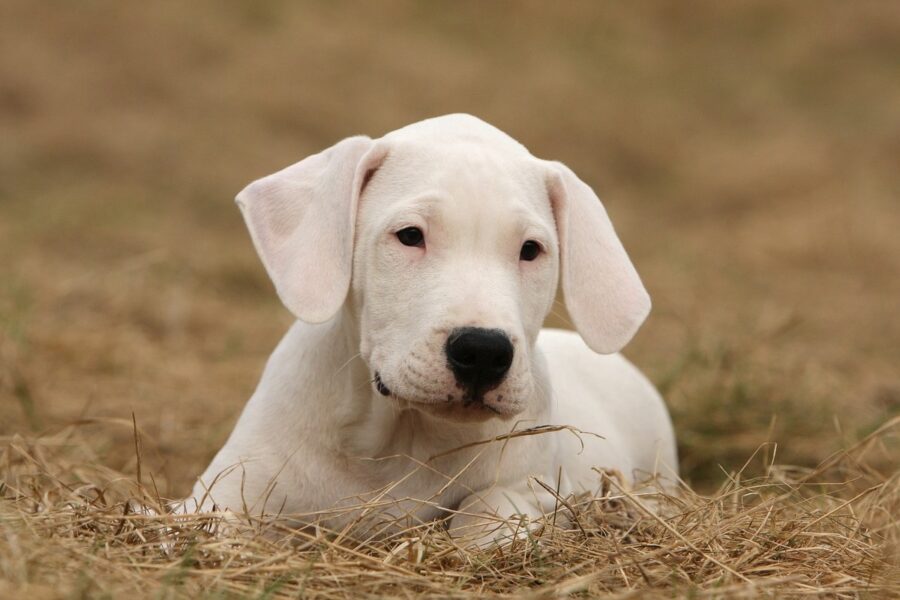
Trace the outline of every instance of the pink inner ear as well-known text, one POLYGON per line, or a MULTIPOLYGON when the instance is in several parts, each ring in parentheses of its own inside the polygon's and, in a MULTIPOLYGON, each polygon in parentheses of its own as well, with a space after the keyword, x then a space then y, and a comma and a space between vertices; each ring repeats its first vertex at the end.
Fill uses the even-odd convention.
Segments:
POLYGON ((566 305, 574 324, 588 345, 596 352, 606 354, 617 352, 629 342, 650 311, 650 299, 637 273, 617 236, 602 204, 596 194, 569 169, 560 163, 553 163, 548 181, 548 189, 560 237, 562 282, 566 305))
POLYGON ((360 195, 364 191, 375 174, 378 170, 377 166, 376 168, 371 168, 366 171, 363 180, 360 190, 360 195))
POLYGON ((311 323, 325 322, 334 316, 344 303, 350 285, 355 218, 360 190, 377 169, 386 152, 367 137, 359 136, 345 139, 327 150, 250 184, 236 197, 256 248, 284 305, 301 320, 311 323))

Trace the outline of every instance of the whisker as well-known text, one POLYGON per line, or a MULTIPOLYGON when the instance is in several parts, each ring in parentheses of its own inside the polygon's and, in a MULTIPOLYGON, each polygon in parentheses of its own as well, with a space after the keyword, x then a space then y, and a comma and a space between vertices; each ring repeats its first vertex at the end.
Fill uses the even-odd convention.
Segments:
POLYGON ((344 369, 354 360, 361 357, 361 353, 357 353, 352 356, 335 371, 333 375, 336 376, 344 369))

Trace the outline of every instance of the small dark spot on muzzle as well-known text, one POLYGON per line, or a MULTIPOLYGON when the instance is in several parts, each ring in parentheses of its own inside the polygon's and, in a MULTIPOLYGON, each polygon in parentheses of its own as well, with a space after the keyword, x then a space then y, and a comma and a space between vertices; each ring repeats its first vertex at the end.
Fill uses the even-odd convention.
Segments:
POLYGON ((376 389, 380 393, 384 396, 389 396, 391 393, 389 389, 383 382, 378 372, 376 372, 374 381, 376 389))

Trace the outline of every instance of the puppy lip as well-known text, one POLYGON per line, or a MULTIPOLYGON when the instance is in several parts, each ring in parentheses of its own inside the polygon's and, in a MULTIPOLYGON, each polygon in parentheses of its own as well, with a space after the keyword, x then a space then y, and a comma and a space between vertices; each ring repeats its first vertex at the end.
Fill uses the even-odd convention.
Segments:
POLYGON ((430 415, 434 418, 455 422, 479 422, 493 420, 505 421, 520 413, 522 409, 516 410, 505 410, 485 403, 464 403, 460 402, 435 404, 429 403, 419 403, 413 403, 416 409, 430 415))
POLYGON ((377 391, 384 396, 390 396, 391 392, 389 388, 384 384, 379 373, 376 370, 374 381, 375 386, 377 391))
POLYGON ((380 372, 376 371, 374 377, 373 382, 376 389, 382 396, 389 397, 426 411, 438 414, 448 411, 455 411, 472 414, 482 413, 491 416, 497 416, 501 418, 507 418, 521 412, 521 408, 516 405, 510 406, 506 403, 484 402, 483 394, 479 394, 475 397, 471 394, 464 394, 458 402, 454 394, 448 394, 446 400, 442 402, 426 401, 402 398, 394 394, 386 385, 381 377, 380 372))
POLYGON ((472 414, 483 414, 490 417, 508 418, 520 413, 525 408, 519 404, 510 405, 505 403, 485 402, 478 400, 463 400, 461 401, 433 402, 424 402, 414 401, 410 403, 422 409, 439 415, 443 413, 450 412, 472 414))

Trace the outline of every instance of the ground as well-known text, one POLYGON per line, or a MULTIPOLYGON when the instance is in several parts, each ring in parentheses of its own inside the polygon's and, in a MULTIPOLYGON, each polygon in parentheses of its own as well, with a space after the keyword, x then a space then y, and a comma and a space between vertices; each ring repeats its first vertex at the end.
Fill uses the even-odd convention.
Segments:
MULTIPOLYGON (((900 168, 900 5, 886 2, 593 3, 522 3, 170 2, 127 4, 95 0, 74 4, 7 0, 0 11, 0 575, 0 595, 88 596, 209 594, 437 595, 603 593, 696 594, 897 594, 898 453, 891 419, 900 414, 900 168), (297 549, 255 540, 251 549, 213 551, 197 527, 169 554, 139 539, 153 524, 120 515, 137 478, 163 498, 184 495, 229 432, 269 353, 290 322, 255 256, 232 198, 246 183, 355 133, 377 135, 413 121, 448 112, 473 112, 519 139, 538 156, 565 161, 598 191, 653 298, 655 311, 626 352, 663 390, 674 416, 688 491, 679 516, 660 524, 619 491, 604 521, 595 502, 572 505, 585 518, 582 530, 503 554, 458 555, 435 531, 393 546, 347 550, 331 539, 297 549), (773 554, 755 546, 761 534, 785 546, 773 554)), ((568 323, 562 309, 549 318, 554 326, 568 323)))

